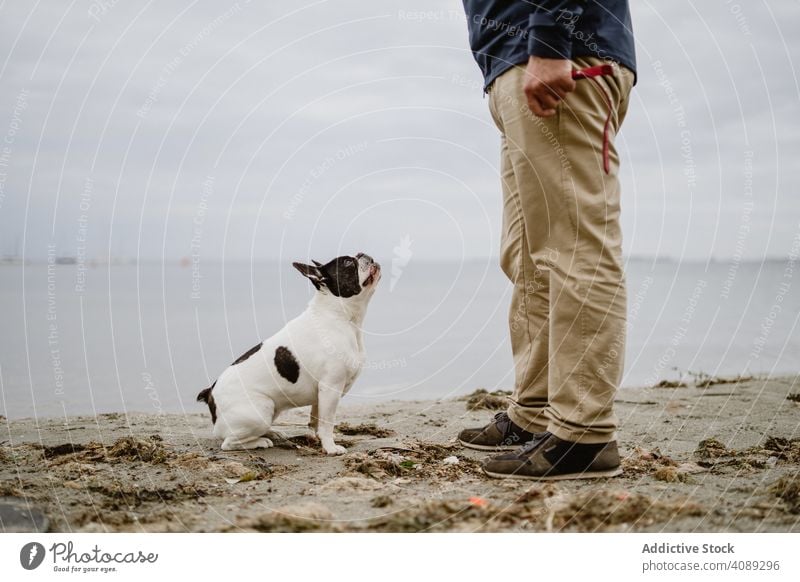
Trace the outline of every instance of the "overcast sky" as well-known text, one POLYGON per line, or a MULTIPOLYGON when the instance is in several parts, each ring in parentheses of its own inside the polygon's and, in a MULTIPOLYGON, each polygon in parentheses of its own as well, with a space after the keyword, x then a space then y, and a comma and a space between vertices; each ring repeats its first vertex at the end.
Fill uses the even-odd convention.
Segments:
MULTIPOLYGON (((483 257, 497 254, 500 214, 498 138, 481 91, 481 75, 468 49, 465 17, 457 0, 407 2, 321 1, 120 1, 6 0, 0 8, 0 252, 43 258, 52 244, 58 254, 100 258, 112 255, 150 259, 190 257, 238 259, 324 257, 360 249, 385 258, 407 236, 416 259, 483 257), (435 11, 415 19, 418 10, 435 11)), ((623 214, 626 253, 638 256, 662 255, 695 259, 786 257, 800 231, 800 92, 795 64, 800 56, 800 39, 795 30, 800 3, 711 0, 693 3, 678 0, 667 2, 634 1, 632 8, 640 76, 619 141, 623 162, 623 214)))

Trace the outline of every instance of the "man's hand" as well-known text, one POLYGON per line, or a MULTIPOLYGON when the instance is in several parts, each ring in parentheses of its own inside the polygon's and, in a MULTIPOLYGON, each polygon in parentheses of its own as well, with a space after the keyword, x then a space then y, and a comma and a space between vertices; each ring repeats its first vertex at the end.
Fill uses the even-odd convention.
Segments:
POLYGON ((534 114, 541 117, 549 117, 555 114, 557 105, 567 94, 575 89, 576 84, 572 77, 572 62, 567 59, 551 59, 531 56, 528 62, 524 84, 524 91, 526 95, 529 107, 534 114))

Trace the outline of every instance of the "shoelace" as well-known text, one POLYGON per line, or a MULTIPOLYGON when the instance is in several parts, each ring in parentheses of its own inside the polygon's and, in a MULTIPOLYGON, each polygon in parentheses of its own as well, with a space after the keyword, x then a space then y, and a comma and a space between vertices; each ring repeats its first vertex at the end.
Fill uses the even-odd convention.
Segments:
POLYGON ((506 411, 502 411, 495 414, 493 418, 494 422, 493 424, 499 428, 504 438, 507 436, 513 424, 511 420, 506 411))
POLYGON ((572 77, 574 80, 589 79, 600 89, 608 108, 608 113, 604 125, 602 150, 603 152, 603 163, 605 174, 610 174, 609 149, 609 129, 612 116, 612 106, 610 97, 605 89, 596 78, 597 76, 611 75, 615 75, 614 66, 607 64, 588 67, 577 70, 573 70, 572 77))
POLYGON ((539 446, 543 442, 548 439, 552 434, 546 431, 539 433, 534 433, 533 439, 522 446, 519 452, 520 455, 526 455, 539 446))
POLYGON ((506 411, 496 413, 493 417, 495 421, 498 421, 503 420, 501 421, 511 420, 506 411))

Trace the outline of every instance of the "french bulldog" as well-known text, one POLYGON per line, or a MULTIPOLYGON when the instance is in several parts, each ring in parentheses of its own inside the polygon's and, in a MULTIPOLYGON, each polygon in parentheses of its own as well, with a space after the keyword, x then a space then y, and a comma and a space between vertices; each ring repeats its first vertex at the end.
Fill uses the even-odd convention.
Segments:
POLYGON ((250 349, 230 365, 211 386, 198 394, 197 400, 207 403, 211 413, 214 436, 222 439, 221 449, 226 450, 265 448, 273 446, 273 442, 266 436, 277 416, 287 409, 311 405, 309 426, 319 439, 325 452, 330 455, 344 454, 347 450, 334 442, 333 433, 336 411, 340 400, 349 390, 358 376, 365 360, 362 327, 368 304, 381 277, 381 266, 363 252, 353 256, 339 256, 324 265, 313 260, 311 265, 295 262, 293 266, 313 284, 316 290, 305 311, 268 339, 250 349))

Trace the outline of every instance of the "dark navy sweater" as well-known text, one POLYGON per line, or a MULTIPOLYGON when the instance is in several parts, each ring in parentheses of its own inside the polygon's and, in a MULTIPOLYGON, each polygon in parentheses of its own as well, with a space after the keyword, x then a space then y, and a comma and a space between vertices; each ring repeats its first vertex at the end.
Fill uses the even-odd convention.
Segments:
POLYGON ((548 58, 569 58, 591 56, 616 61, 635 72, 635 52, 628 0, 463 0, 468 23, 470 47, 484 77, 486 88, 499 75, 512 66, 527 62, 530 55, 548 58))

